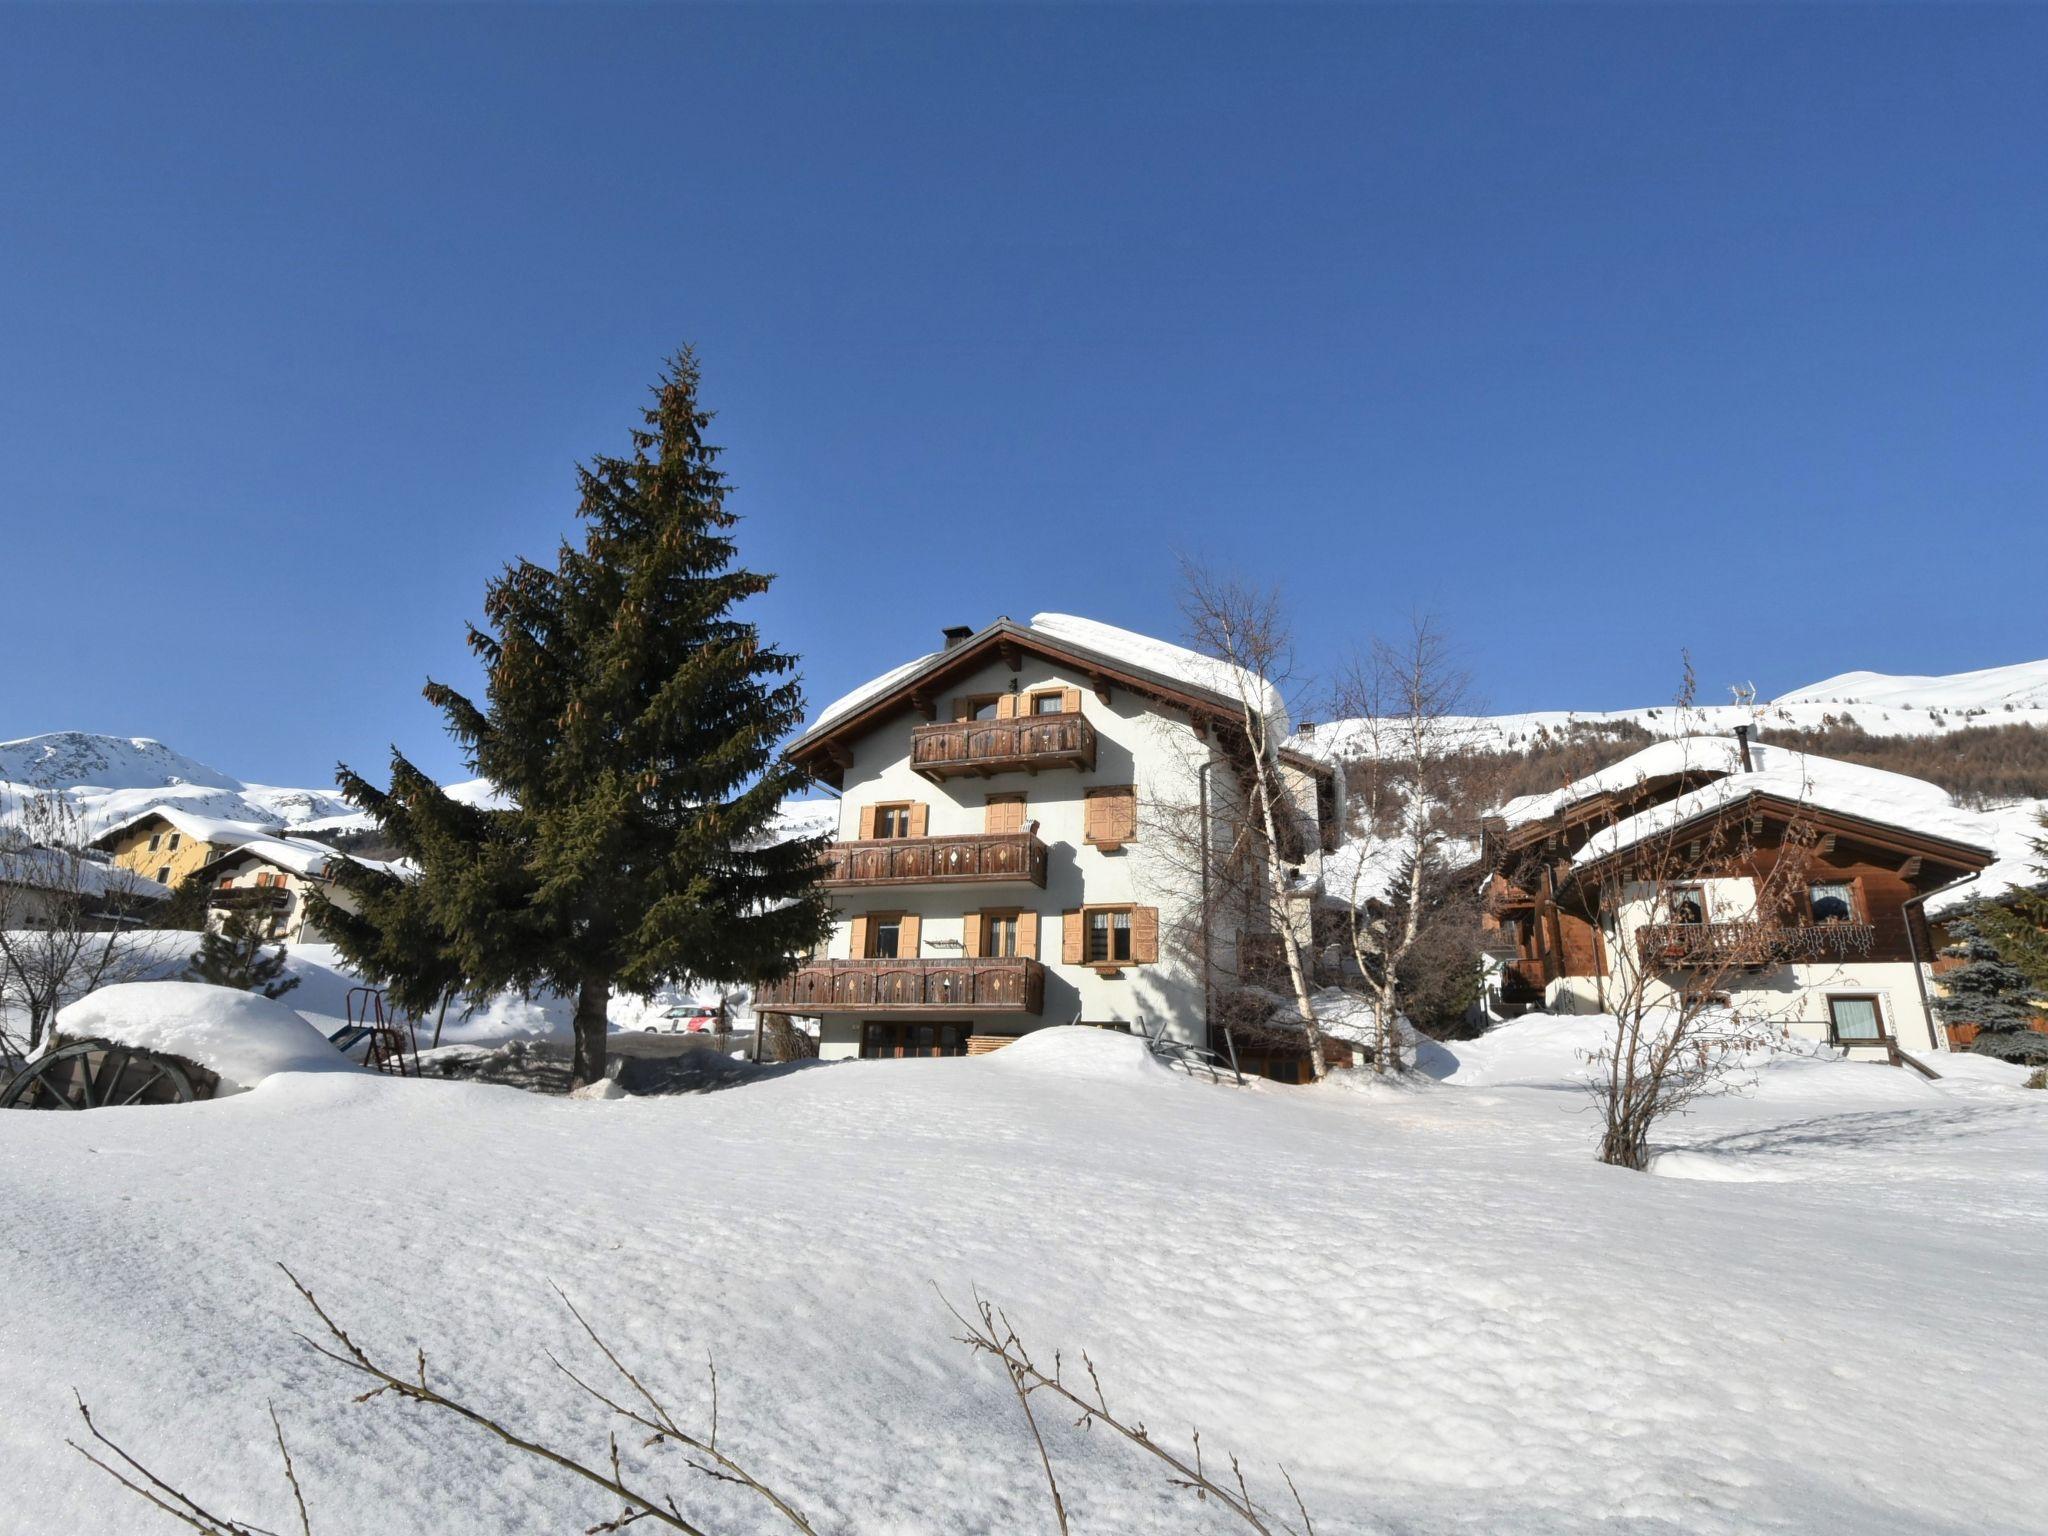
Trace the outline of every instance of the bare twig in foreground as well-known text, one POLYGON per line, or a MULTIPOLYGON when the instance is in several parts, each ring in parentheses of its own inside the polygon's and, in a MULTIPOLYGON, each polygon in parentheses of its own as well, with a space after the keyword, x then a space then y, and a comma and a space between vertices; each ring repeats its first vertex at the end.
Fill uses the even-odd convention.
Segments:
MULTIPOLYGON (((99 1469, 132 1492, 192 1528, 216 1536, 276 1536, 263 1528, 215 1515, 143 1465, 99 1429, 82 1397, 74 1391, 74 1398, 89 1435, 132 1473, 132 1477, 76 1442, 67 1439, 66 1444, 99 1469)), ((298 1486, 287 1455, 286 1466, 295 1494, 298 1486)), ((283 1445, 280 1428, 278 1444, 283 1445)))
MULTIPOLYGON (((1092 1400, 1067 1387, 1062 1378, 1062 1357, 1056 1353, 1051 1375, 1037 1368, 1006 1317, 976 1292, 974 1319, 965 1316, 940 1291, 940 1299, 966 1332, 958 1337, 975 1355, 989 1355, 1002 1363, 1024 1408, 1035 1439, 1039 1432, 1029 1404, 1030 1395, 1044 1390, 1081 1411, 1076 1423, 1085 1428, 1099 1422, 1171 1468, 1170 1483, 1194 1492, 1201 1499, 1214 1499, 1261 1536, 1314 1536, 1314 1527, 1289 1474, 1281 1468, 1304 1524, 1300 1530, 1259 1507, 1250 1495, 1237 1457, 1230 1458, 1235 1491, 1210 1477, 1203 1463, 1199 1432, 1194 1432, 1193 1464, 1154 1441, 1142 1422, 1127 1422, 1112 1415, 1093 1362, 1084 1352, 1082 1359, 1091 1383, 1092 1400)), ((1052 1491, 1062 1533, 1067 1529, 1056 1483, 1052 1491)), ((1041 1438, 1038 1442, 1049 1483, 1054 1475, 1041 1438)))

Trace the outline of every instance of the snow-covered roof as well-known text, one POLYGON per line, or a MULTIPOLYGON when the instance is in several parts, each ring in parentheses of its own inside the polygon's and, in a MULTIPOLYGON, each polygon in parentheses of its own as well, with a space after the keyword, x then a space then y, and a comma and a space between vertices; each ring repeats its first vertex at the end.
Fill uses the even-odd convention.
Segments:
MULTIPOLYGON (((1062 649, 1093 655, 1108 663, 1124 665, 1207 692, 1232 707, 1248 699, 1267 721, 1269 728, 1284 736, 1289 728, 1285 701, 1272 683, 1247 670, 1181 646, 1083 617, 1047 612, 1034 615, 1028 625, 1010 625, 1027 637, 1035 635, 1062 649)), ((832 701, 814 717, 802 734, 808 737, 894 691, 949 654, 944 650, 931 652, 900 665, 832 701)))
POLYGON ((1562 800, 1556 810, 1586 798, 1586 786, 1597 780, 1605 790, 1686 771, 1719 772, 1724 776, 1596 831, 1574 856, 1574 867, 1582 867, 1672 828, 1759 793, 1807 806, 1992 852, 1992 832, 1983 814, 1962 809, 1938 786, 1903 775, 1765 744, 1751 744, 1753 770, 1741 770, 1738 744, 1723 738, 1683 738, 1657 744, 1552 796, 1528 800, 1562 800))
POLYGON ((166 900, 172 893, 168 887, 122 867, 84 858, 66 849, 40 847, 0 850, 0 884, 97 896, 117 895, 140 900, 166 900))
POLYGON ((2042 867, 2048 861, 2035 844, 2048 836, 2040 819, 2048 800, 2033 800, 1981 813, 1978 819, 1990 836, 1994 860, 1976 880, 1939 892, 1926 903, 1926 912, 1935 918, 1960 909, 1973 902, 2048 883, 2048 871, 2042 867))
POLYGON ((330 865, 343 861, 401 873, 401 865, 359 858, 310 839, 278 835, 262 835, 249 840, 212 861, 210 868, 240 859, 255 858, 308 878, 317 878, 326 874, 330 865))
POLYGON ((234 820, 204 815, 170 804, 158 804, 128 816, 106 828, 95 837, 95 843, 101 843, 153 818, 161 818, 179 831, 197 841, 223 847, 237 847, 255 838, 273 835, 280 830, 279 825, 234 820))

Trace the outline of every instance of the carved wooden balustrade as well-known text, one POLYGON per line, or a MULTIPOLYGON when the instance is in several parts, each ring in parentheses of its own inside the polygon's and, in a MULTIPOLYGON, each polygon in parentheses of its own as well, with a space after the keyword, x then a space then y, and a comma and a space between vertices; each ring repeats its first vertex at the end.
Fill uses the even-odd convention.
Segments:
POLYGON ((1735 922, 1649 924, 1637 930, 1638 951, 1643 964, 1651 969, 1699 967, 1757 968, 1788 963, 1807 963, 1869 955, 1876 934, 1871 924, 1850 922, 1786 925, 1749 921, 1735 922))
POLYGON ((1043 769, 1067 767, 1090 771, 1096 763, 1097 738, 1093 727, 1079 712, 916 725, 912 732, 912 767, 934 781, 944 778, 1018 771, 1035 773, 1043 769))
POLYGON ((1035 1014, 1043 1012, 1045 969, 1035 958, 952 958, 823 960, 804 963, 791 977, 758 989, 753 1004, 756 1011, 808 1014, 1035 1014))
POLYGON ((1020 832, 861 840, 829 844, 824 851, 825 886, 838 887, 965 883, 1027 883, 1043 888, 1046 882, 1047 847, 1034 833, 1020 832))

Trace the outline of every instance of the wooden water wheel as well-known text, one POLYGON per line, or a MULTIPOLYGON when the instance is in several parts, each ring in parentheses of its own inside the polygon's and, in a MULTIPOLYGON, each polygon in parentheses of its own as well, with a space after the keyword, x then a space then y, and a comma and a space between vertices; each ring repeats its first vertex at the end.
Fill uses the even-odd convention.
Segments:
POLYGON ((171 1056, 97 1039, 62 1044, 40 1056, 0 1088, 0 1109, 80 1110, 146 1104, 182 1103, 211 1097, 218 1080, 213 1075, 171 1056))

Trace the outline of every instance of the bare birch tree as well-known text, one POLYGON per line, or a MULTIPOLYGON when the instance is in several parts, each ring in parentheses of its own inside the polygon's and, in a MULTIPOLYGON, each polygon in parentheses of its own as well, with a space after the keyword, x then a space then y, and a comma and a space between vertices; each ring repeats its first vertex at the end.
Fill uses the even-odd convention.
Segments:
POLYGON ((1182 604, 1188 642, 1196 649, 1225 664, 1218 672, 1238 707, 1237 727, 1223 742, 1241 787, 1248 824, 1241 833, 1278 937, 1314 1080, 1328 1073, 1324 1041, 1311 1000, 1308 967, 1291 909, 1299 893, 1285 854, 1303 838, 1297 811, 1285 798, 1280 751, 1284 718, 1283 687, 1294 679, 1292 638, 1278 591, 1255 588, 1184 558, 1181 562, 1182 604))
POLYGON ((1378 638, 1341 678, 1333 704, 1344 733, 1334 748, 1344 767, 1349 836, 1336 861, 1337 888, 1330 892, 1342 902, 1347 944, 1374 1004, 1373 1070, 1382 1073, 1404 1069, 1398 1026, 1404 1003, 1403 968, 1416 953, 1429 919, 1428 893, 1444 876, 1452 841, 1452 807, 1457 795, 1457 765, 1469 750, 1469 675, 1455 665, 1446 637, 1433 619, 1419 615, 1399 643, 1378 638))

